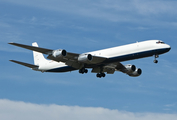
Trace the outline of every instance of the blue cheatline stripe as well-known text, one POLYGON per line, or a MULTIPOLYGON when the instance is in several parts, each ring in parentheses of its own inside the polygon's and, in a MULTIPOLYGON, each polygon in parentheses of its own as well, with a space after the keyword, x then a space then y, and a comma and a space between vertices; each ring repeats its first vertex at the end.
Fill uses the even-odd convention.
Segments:
POLYGON ((154 56, 152 55, 158 54, 159 55, 167 52, 171 49, 169 48, 165 48, 167 49, 162 49, 152 50, 146 51, 135 53, 129 54, 127 55, 119 56, 107 59, 104 63, 119 62, 121 62, 131 60, 142 58, 147 57, 154 56))
MULTIPOLYGON (((102 63, 101 63, 102 65, 114 62, 122 62, 124 61, 137 59, 147 57, 153 56, 153 55, 157 54, 159 55, 167 52, 171 49, 169 48, 165 48, 167 49, 163 49, 151 50, 142 52, 130 54, 121 56, 113 57, 108 59, 102 63)), ((76 70, 78 70, 70 66, 64 66, 66 67, 57 68, 46 71, 47 72, 66 72, 76 70)), ((90 66, 94 67, 98 65, 89 65, 85 67, 92 67, 90 66)))
POLYGON ((70 66, 66 66, 64 67, 57 68, 49 70, 45 71, 47 72, 66 72, 76 70, 78 70, 70 66))

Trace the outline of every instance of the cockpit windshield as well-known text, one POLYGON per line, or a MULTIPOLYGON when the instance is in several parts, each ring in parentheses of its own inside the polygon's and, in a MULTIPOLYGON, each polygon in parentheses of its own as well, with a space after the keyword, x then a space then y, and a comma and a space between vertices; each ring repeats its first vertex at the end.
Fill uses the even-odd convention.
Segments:
POLYGON ((157 41, 159 42, 155 42, 158 44, 166 44, 162 41, 157 41))

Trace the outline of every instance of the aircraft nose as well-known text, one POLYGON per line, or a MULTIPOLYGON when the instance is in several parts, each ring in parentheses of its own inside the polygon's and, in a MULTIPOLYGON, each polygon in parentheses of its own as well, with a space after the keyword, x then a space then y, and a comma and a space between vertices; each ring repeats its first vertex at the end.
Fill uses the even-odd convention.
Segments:
POLYGON ((167 45, 167 51, 170 51, 171 50, 171 46, 169 45, 167 45))

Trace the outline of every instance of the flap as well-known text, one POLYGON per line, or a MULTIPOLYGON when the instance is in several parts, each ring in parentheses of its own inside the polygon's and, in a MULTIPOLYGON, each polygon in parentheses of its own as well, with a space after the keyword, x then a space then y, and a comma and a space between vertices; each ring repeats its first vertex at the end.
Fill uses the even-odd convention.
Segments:
POLYGON ((100 63, 106 60, 108 58, 97 56, 93 56, 93 60, 92 60, 91 64, 95 64, 100 63))
POLYGON ((125 68, 124 65, 123 65, 119 62, 115 62, 117 63, 113 63, 103 66, 94 67, 92 70, 93 74, 94 73, 107 72, 107 74, 115 74, 113 73, 117 70, 120 70, 125 68))
POLYGON ((59 62, 64 62, 64 63, 69 60, 76 61, 77 61, 77 59, 79 55, 79 54, 67 52, 67 56, 65 57, 63 57, 59 59, 60 58, 56 58, 51 54, 46 58, 59 62))

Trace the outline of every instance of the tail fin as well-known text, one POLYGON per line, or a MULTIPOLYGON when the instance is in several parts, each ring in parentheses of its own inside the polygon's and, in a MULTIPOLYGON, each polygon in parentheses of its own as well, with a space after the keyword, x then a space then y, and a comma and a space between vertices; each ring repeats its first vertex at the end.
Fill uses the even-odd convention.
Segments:
MULTIPOLYGON (((33 51, 34 63, 36 65, 42 64, 47 62, 48 60, 44 58, 43 54, 35 51, 33 51)), ((38 45, 35 41, 33 44, 32 42, 32 46, 37 47, 38 47, 38 45)))

